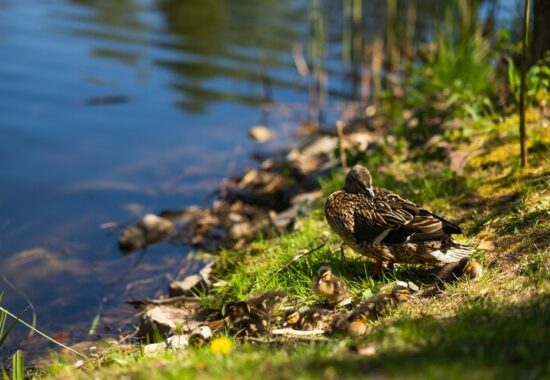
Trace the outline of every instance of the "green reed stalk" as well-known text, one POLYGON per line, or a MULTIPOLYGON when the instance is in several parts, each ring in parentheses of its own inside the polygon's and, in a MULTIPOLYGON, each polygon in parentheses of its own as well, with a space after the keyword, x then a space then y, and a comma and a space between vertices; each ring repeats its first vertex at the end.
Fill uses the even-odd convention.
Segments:
POLYGON ((527 152, 525 118, 525 101, 526 83, 527 61, 529 38, 530 4, 531 0, 526 0, 525 4, 523 22, 522 56, 521 59, 521 75, 520 98, 519 106, 520 118, 519 128, 520 136, 521 167, 527 167, 527 152))

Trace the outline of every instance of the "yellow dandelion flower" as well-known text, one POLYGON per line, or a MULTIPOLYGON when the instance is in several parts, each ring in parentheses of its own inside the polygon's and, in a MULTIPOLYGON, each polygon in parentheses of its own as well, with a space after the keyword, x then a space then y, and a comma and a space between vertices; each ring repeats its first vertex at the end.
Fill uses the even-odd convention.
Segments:
POLYGON ((229 338, 225 337, 221 337, 214 339, 211 343, 210 347, 210 351, 214 353, 228 354, 231 351, 232 347, 232 342, 229 338))

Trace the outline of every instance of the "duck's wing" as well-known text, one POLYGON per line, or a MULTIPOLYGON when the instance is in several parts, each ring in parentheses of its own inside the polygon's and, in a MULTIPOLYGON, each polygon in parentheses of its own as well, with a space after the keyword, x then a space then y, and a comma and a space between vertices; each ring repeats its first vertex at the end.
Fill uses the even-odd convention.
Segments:
POLYGON ((375 189, 375 199, 363 197, 355 209, 355 238, 361 242, 388 244, 403 244, 409 242, 419 242, 439 239, 447 235, 461 233, 459 227, 403 198, 385 189, 375 189))

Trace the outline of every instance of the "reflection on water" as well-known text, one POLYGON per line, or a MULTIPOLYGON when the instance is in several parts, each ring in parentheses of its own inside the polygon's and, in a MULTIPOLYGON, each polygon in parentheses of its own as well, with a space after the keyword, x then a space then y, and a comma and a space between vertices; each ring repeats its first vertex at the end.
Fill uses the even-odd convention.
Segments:
MULTIPOLYGON (((386 2, 279 0, 252 1, 204 0, 50 0, 46 1, 0 0, 0 273, 31 298, 38 316, 38 326, 52 336, 68 332, 65 344, 94 337, 87 334, 99 305, 103 305, 99 335, 117 335, 116 328, 128 321, 133 311, 122 302, 133 296, 152 296, 163 289, 186 261, 186 249, 163 244, 138 255, 121 257, 116 248, 116 237, 98 227, 105 222, 131 222, 145 213, 192 204, 208 204, 218 180, 250 163, 249 153, 258 150, 246 137, 247 128, 260 122, 279 129, 285 137, 307 113, 310 82, 296 70, 293 53, 300 50, 311 64, 318 58, 312 48, 322 51, 330 104, 359 95, 362 76, 373 72, 360 49, 381 40, 386 30, 386 2), (362 2, 364 18, 358 24, 345 9, 362 2), (325 19, 309 20, 314 5, 325 19)), ((400 1, 394 20, 398 24, 410 16, 410 4, 415 4, 415 41, 426 39, 443 9, 423 2, 400 1)), ((6 291, 6 306, 16 314, 24 310, 27 304, 15 290, 2 283, 0 289, 6 291)), ((50 346, 35 337, 21 344, 28 356, 50 346)), ((1 356, 6 357, 26 334, 19 326, 1 356)))

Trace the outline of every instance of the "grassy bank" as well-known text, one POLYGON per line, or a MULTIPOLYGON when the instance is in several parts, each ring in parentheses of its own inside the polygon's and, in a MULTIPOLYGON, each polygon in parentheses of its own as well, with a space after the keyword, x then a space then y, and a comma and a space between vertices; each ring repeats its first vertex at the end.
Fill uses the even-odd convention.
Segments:
MULTIPOLYGON (((425 293, 370 325, 371 332, 363 338, 329 337, 306 341, 269 339, 259 342, 243 342, 222 331, 210 345, 173 352, 163 352, 152 356, 144 354, 142 347, 113 344, 98 348, 91 359, 75 370, 75 358, 60 356, 54 358, 45 369, 45 376, 68 378, 231 378, 364 378, 369 376, 375 378, 538 378, 550 376, 550 347, 547 342, 550 331, 550 131, 548 111, 550 74, 548 63, 536 66, 527 73, 527 122, 529 167, 521 168, 520 161, 517 103, 519 74, 510 60, 507 66, 493 64, 503 60, 503 51, 493 52, 485 39, 477 33, 455 46, 443 33, 435 45, 422 52, 423 59, 407 63, 402 88, 380 94, 373 103, 384 122, 384 142, 364 153, 348 154, 349 164, 359 162, 371 169, 375 185, 388 188, 460 224, 465 232, 464 240, 477 248, 474 255, 484 266, 484 277, 478 282, 462 281, 446 286, 444 292, 425 293)), ((340 257, 340 241, 324 220, 323 207, 326 196, 343 185, 343 174, 336 168, 330 177, 322 181, 324 196, 314 210, 298 221, 296 230, 268 240, 260 236, 241 248, 222 252, 215 269, 215 285, 208 294, 201 295, 201 302, 205 308, 219 309, 227 302, 244 299, 271 289, 285 289, 289 294, 288 304, 298 306, 318 304, 322 301, 311 291, 311 279, 320 266, 329 265, 336 274, 344 278, 355 298, 366 298, 378 292, 383 285, 395 280, 411 280, 426 290, 437 280, 432 269, 400 264, 377 280, 372 278, 373 263, 348 250, 344 261, 340 257), (286 266, 295 256, 306 252, 310 254, 286 266)))
MULTIPOLYGON (((99 378, 194 378, 331 378, 371 376, 375 378, 537 378, 550 375, 550 349, 546 341, 550 333, 550 150, 550 129, 539 107, 528 110, 529 150, 530 167, 521 169, 516 131, 518 120, 514 114, 505 117, 461 118, 459 126, 438 134, 438 138, 419 148, 409 147, 401 143, 403 135, 399 130, 387 138, 385 144, 369 156, 355 158, 373 170, 375 184, 389 188, 463 225, 466 232, 465 239, 478 246, 475 255, 484 265, 485 273, 480 282, 460 281, 447 287, 445 292, 432 297, 419 297, 386 317, 372 323, 370 335, 361 338, 337 337, 313 341, 240 342, 231 336, 221 352, 209 345, 174 353, 167 352, 151 357, 144 355, 138 347, 112 346, 79 369, 74 369, 71 360, 58 357, 46 370, 47 375, 68 378, 90 377, 99 378), (447 151, 461 151, 468 157, 461 176, 449 170, 449 161, 441 157, 442 146, 447 151)), ((244 298, 271 289, 286 289, 289 293, 289 303, 301 306, 320 302, 311 289, 311 278, 319 266, 328 264, 347 281, 354 296, 365 298, 378 291, 383 284, 396 279, 411 280, 424 287, 431 285, 436 278, 424 268, 400 265, 378 282, 371 278, 372 264, 364 258, 348 250, 345 262, 339 259, 339 240, 325 224, 321 201, 313 212, 301 220, 297 230, 269 240, 259 237, 243 249, 222 252, 217 270, 218 286, 201 300, 207 307, 217 308, 229 301, 244 298), (279 270, 296 255, 317 247, 324 243, 322 247, 284 269, 279 270)), ((342 186, 343 174, 337 172, 322 184, 325 195, 342 186)))

